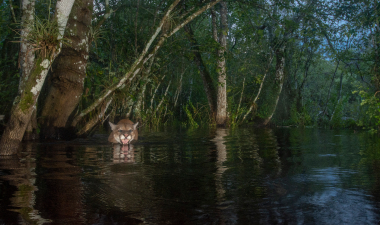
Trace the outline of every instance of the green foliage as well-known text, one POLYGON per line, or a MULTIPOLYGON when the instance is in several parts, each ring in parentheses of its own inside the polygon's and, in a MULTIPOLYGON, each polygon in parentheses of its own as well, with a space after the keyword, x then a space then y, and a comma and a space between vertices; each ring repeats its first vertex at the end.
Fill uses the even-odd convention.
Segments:
POLYGON ((343 113, 345 101, 346 100, 342 100, 338 105, 336 105, 335 111, 330 121, 330 126, 333 128, 337 128, 344 127, 344 122, 346 119, 342 117, 344 116, 343 113))
POLYGON ((302 110, 298 111, 297 109, 295 105, 295 103, 291 109, 291 125, 295 125, 303 127, 312 125, 312 119, 307 110, 305 106, 300 109, 302 110))
POLYGON ((27 35, 23 37, 21 41, 29 44, 32 46, 33 50, 37 52, 39 56, 44 58, 50 56, 56 52, 61 41, 64 44, 69 44, 66 38, 59 39, 59 28, 58 23, 56 19, 41 19, 35 15, 35 20, 27 20, 23 28, 30 29, 27 35))
POLYGON ((191 127, 195 128, 199 127, 198 123, 196 121, 195 123, 194 117, 198 116, 197 115, 197 110, 191 102, 189 102, 189 103, 185 105, 184 110, 185 111, 187 116, 188 116, 188 125, 191 127))
MULTIPOLYGON (((18 88, 19 77, 18 64, 18 56, 19 50, 17 44, 11 42, 14 40, 16 33, 12 30, 16 29, 16 25, 13 20, 8 1, 2 1, 0 4, 0 100, 0 114, 5 115, 9 114, 15 98, 18 88)), ((14 11, 18 17, 18 6, 14 4, 14 11)))
MULTIPOLYGON (((15 74, 15 75, 3 78, 1 83, 0 84, 0 96, 1 102, 0 100, 0 105, 1 111, 0 109, 0 114, 6 114, 10 111, 12 104, 13 101, 17 93, 18 83, 19 81, 18 74, 15 74)), ((4 77, 3 72, 0 72, 0 77, 4 77)))
MULTIPOLYGON (((239 124, 251 105, 255 104, 255 109, 244 122, 255 119, 268 117, 276 106, 275 115, 271 121, 279 124, 303 126, 349 127, 362 126, 368 128, 380 125, 379 97, 378 70, 380 64, 378 59, 379 45, 372 40, 380 40, 376 20, 379 13, 373 2, 369 1, 348 3, 344 1, 327 2, 321 1, 295 1, 260 2, 260 7, 255 3, 248 1, 228 1, 229 17, 228 50, 225 54, 227 65, 227 90, 230 125, 234 126, 239 124), (285 42, 285 79, 278 104, 274 105, 280 89, 275 79, 276 67, 276 51, 285 42), (266 75, 264 85, 257 101, 253 102, 266 75), (342 75, 342 88, 339 86, 342 75), (241 88, 245 81, 244 92, 241 88), (338 105, 338 99, 342 99, 338 105)), ((206 125, 214 125, 214 119, 210 114, 207 98, 194 54, 195 48, 189 41, 184 31, 180 30, 161 46, 149 71, 147 64, 141 65, 141 71, 121 88, 115 91, 108 115, 112 110, 116 117, 139 114, 146 124, 156 126, 161 124, 176 123, 191 127, 206 125), (172 82, 167 95, 164 97, 168 82, 172 82), (142 93, 143 99, 140 107, 137 103, 142 93), (163 103, 156 109, 163 98, 163 103)), ((138 9, 136 0, 110 1, 111 7, 118 9, 98 27, 100 19, 94 18, 89 38, 92 43, 82 99, 77 110, 85 108, 95 101, 107 88, 115 84, 125 74, 144 48, 167 6, 169 2, 156 1, 141 1, 138 9), (154 11, 161 12, 154 16, 154 11)), ((0 93, 2 114, 9 110, 18 86, 18 71, 17 66, 18 48, 12 49, 9 40, 15 40, 11 30, 12 18, 8 3, 1 3, 0 8, 0 78, 0 93)), ((47 55, 53 52, 57 45, 58 28, 56 22, 49 17, 54 13, 49 11, 56 1, 36 1, 36 19, 26 25, 33 29, 26 41, 31 44, 40 55, 47 55)), ((208 11, 188 24, 193 30, 202 59, 203 64, 209 72, 213 81, 210 85, 218 87, 217 77, 219 69, 217 65, 219 43, 213 39, 211 17, 208 11)), ((166 28, 170 29, 177 25, 182 11, 199 7, 199 1, 190 0, 170 17, 166 28)), ((104 1, 95 1, 94 8, 99 11, 105 10, 104 1)))
POLYGON ((361 106, 366 106, 368 107, 366 113, 378 128, 380 125, 380 103, 379 98, 375 95, 378 93, 373 94, 363 90, 359 92, 359 94, 362 98, 361 106))

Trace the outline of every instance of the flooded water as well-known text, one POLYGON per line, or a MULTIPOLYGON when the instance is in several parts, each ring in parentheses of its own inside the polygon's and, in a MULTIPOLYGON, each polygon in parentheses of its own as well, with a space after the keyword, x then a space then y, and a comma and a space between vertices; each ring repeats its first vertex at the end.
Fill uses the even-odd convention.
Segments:
POLYGON ((0 224, 273 224, 378 224, 380 220, 380 138, 364 132, 290 128, 272 129, 191 129, 173 129, 140 132, 141 139, 134 145, 122 147, 107 144, 107 135, 96 135, 92 140, 79 140, 71 142, 37 143, 26 143, 18 157, 4 157, 0 159, 0 224))

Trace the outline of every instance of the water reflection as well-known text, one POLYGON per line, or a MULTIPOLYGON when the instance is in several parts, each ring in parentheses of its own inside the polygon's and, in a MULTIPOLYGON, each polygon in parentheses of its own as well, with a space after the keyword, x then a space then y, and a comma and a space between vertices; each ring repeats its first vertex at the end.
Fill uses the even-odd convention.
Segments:
MULTIPOLYGON (((36 182, 36 175, 35 171, 36 167, 35 159, 32 153, 33 144, 30 142, 23 144, 23 150, 19 155, 11 156, 1 156, 0 161, 0 169, 7 174, 1 178, 9 185, 16 187, 16 188, 10 199, 9 211, 17 212, 17 214, 6 212, 3 213, 9 216, 2 218, 0 216, 0 222, 9 223, 13 223, 17 216, 17 221, 22 224, 27 224, 31 223, 40 224, 51 222, 49 219, 42 218, 39 211, 35 209, 35 202, 36 198, 35 191, 38 190, 35 184, 36 182)), ((4 204, 4 199, 2 199, 1 204, 4 204)), ((8 209, 3 209, 0 211, 7 210, 8 209)))
POLYGON ((0 224, 34 223, 71 224, 275 224, 349 224, 378 223, 380 212, 380 199, 379 195, 380 173, 379 139, 371 137, 366 133, 353 134, 348 131, 338 131, 307 129, 256 129, 214 129, 178 130, 174 129, 142 133, 142 139, 133 146, 106 145, 107 136, 97 136, 98 142, 87 140, 75 142, 42 143, 25 146, 17 158, 0 159, 0 224))
POLYGON ((215 132, 215 138, 211 140, 215 143, 217 152, 216 163, 215 162, 216 168, 215 178, 216 194, 216 201, 218 212, 218 217, 215 222, 219 224, 232 224, 236 223, 237 219, 236 213, 234 208, 232 202, 226 201, 225 194, 226 192, 225 187, 225 183, 223 177, 224 172, 228 169, 224 164, 227 160, 227 147, 225 143, 226 142, 225 138, 228 134, 228 130, 221 128, 217 128, 215 132))
POLYGON ((38 174, 37 181, 39 189, 36 201, 37 208, 41 211, 50 219, 56 223, 75 224, 82 224, 88 222, 85 217, 83 195, 83 184, 81 178, 82 168, 76 165, 78 158, 77 152, 75 150, 73 146, 57 145, 44 145, 39 148, 38 156, 39 164, 36 169, 38 174))
POLYGON ((215 175, 217 194, 217 201, 221 204, 224 200, 225 191, 224 188, 222 181, 222 177, 225 170, 227 170, 227 167, 222 164, 227 160, 227 151, 225 143, 224 145, 225 140, 224 137, 227 136, 227 129, 217 128, 215 138, 211 140, 215 143, 217 151, 216 166, 217 169, 215 175))
POLYGON ((117 145, 113 145, 113 162, 116 163, 123 163, 121 162, 128 163, 134 163, 135 161, 134 156, 135 158, 134 148, 133 150, 133 145, 123 145, 115 144, 117 145))

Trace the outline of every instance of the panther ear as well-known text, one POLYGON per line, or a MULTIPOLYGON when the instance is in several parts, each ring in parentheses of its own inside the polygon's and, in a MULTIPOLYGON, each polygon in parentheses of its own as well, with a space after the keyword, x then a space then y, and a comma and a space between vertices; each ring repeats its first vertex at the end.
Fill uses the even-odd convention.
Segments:
POLYGON ((133 125, 134 130, 136 130, 137 126, 138 126, 138 122, 133 125))
POLYGON ((109 124, 111 128, 111 130, 114 130, 115 129, 117 125, 116 125, 111 122, 109 122, 109 124))

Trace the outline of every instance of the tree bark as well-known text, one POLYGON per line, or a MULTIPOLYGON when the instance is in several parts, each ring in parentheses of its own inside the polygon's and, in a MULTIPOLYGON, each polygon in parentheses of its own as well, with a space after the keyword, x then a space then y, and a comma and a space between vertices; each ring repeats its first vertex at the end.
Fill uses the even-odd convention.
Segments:
MULTIPOLYGON (((32 45, 26 41, 26 38, 29 34, 31 30, 30 21, 34 21, 35 7, 35 0, 22 0, 22 13, 21 24, 22 28, 21 33, 21 38, 19 59, 20 75, 19 87, 18 91, 20 95, 23 89, 33 67, 35 59, 35 56, 32 45)), ((26 140, 32 140, 36 138, 37 134, 36 130, 37 126, 36 115, 36 110, 33 111, 31 119, 28 123, 23 139, 26 140)))
POLYGON ((67 25, 65 36, 70 41, 70 45, 63 47, 61 53, 54 62, 52 72, 49 81, 50 84, 41 115, 41 137, 49 139, 51 138, 55 139, 59 137, 68 138, 66 126, 69 117, 77 106, 83 93, 84 84, 84 80, 86 76, 86 68, 89 55, 89 33, 91 24, 93 1, 89 0, 77 0, 72 9, 67 25))
POLYGON ((29 76, 34 64, 35 57, 32 45, 26 41, 26 38, 29 34, 31 30, 31 26, 28 26, 30 22, 34 20, 35 8, 35 0, 22 0, 22 13, 21 24, 22 28, 21 33, 20 53, 19 57, 20 75, 19 87, 18 91, 21 93, 29 76))
POLYGON ((220 20, 221 27, 219 35, 219 39, 220 47, 218 51, 218 60, 217 64, 218 76, 217 101, 216 122, 217 126, 226 126, 227 122, 227 97, 226 66, 226 61, 224 55, 227 48, 227 35, 228 31, 227 12, 227 6, 225 2, 221 2, 220 15, 221 19, 220 20))
POLYGON ((45 55, 40 54, 36 59, 33 67, 28 78, 22 86, 19 94, 15 99, 11 112, 11 116, 0 142, 0 155, 11 155, 16 153, 32 114, 35 109, 37 101, 50 66, 59 53, 62 47, 62 43, 61 40, 63 36, 64 29, 66 26, 67 20, 71 10, 74 0, 57 0, 56 13, 59 29, 58 39, 59 43, 55 50, 49 54, 45 55))
POLYGON ((106 118, 104 118, 107 110, 113 99, 111 96, 110 99, 103 102, 103 103, 100 108, 100 110, 97 114, 93 116, 91 120, 86 123, 85 126, 76 133, 77 136, 84 136, 90 133, 90 131, 99 121, 103 121, 102 124, 106 118))
POLYGON ((37 131, 38 127, 37 118, 37 110, 35 109, 32 114, 31 118, 28 124, 25 132, 23 138, 24 141, 28 141, 35 140, 39 139, 39 135, 37 131))

